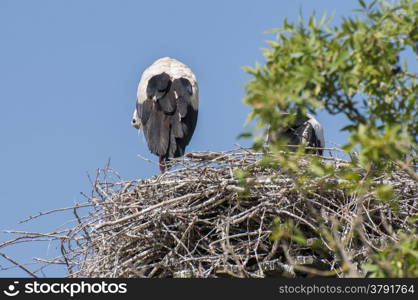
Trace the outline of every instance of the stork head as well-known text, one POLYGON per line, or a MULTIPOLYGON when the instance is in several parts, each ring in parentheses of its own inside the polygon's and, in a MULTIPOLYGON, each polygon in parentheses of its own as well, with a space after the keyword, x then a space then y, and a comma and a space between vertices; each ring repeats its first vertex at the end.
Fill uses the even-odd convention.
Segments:
POLYGON ((139 130, 141 126, 140 127, 140 122, 139 117, 137 111, 137 109, 135 109, 135 110, 132 117, 131 121, 131 125, 135 128, 139 130))
POLYGON ((146 91, 147 94, 147 98, 156 101, 161 98, 165 96, 170 89, 171 85, 171 80, 169 75, 163 72, 163 73, 154 76, 149 79, 146 91))

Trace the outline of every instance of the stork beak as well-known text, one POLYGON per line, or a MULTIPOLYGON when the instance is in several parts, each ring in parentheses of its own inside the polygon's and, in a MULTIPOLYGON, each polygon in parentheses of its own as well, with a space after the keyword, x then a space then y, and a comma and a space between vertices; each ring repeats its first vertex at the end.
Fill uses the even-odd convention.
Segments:
POLYGON ((137 129, 139 130, 140 129, 140 125, 138 120, 134 119, 132 119, 131 122, 131 126, 132 126, 137 129))

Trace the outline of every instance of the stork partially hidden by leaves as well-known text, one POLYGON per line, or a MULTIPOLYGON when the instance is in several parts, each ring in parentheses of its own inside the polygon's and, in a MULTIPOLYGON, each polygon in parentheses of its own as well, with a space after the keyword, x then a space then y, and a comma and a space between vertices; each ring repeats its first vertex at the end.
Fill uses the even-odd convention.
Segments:
MULTIPOLYGON (((291 125, 287 127, 281 128, 277 130, 273 130, 272 128, 268 128, 267 133, 267 143, 274 141, 281 137, 286 138, 289 146, 294 146, 299 145, 303 143, 308 147, 319 148, 312 151, 307 152, 313 152, 317 154, 322 155, 325 144, 323 129, 322 125, 310 114, 306 114, 305 116, 301 116, 296 118, 295 122, 291 125)), ((289 114, 284 112, 280 113, 283 117, 287 117, 289 114)), ((295 150, 293 147, 292 151, 295 150)))
POLYGON ((185 148, 189 143, 195 129, 198 115, 198 85, 194 74, 188 66, 172 58, 165 57, 157 60, 143 72, 138 86, 136 108, 133 114, 131 123, 133 127, 143 131, 148 147, 151 152, 159 157, 159 164, 161 173, 164 173, 166 169, 166 163, 169 159, 182 156, 185 152, 185 148))

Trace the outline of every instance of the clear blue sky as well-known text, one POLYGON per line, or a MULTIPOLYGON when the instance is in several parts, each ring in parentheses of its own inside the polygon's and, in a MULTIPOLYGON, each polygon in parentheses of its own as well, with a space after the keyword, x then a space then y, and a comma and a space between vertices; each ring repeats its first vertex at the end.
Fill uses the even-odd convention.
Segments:
MULTIPOLYGON (((318 15, 325 11, 334 12, 336 22, 341 15, 350 15, 357 6, 357 1, 311 0, 285 1, 186 1, 48 0, 0 0, 0 200, 3 207, 0 211, 0 230, 15 229, 34 231, 50 231, 72 218, 69 214, 61 213, 20 225, 18 221, 38 212, 71 205, 85 201, 80 192, 88 193, 90 189, 87 173, 93 174, 110 158, 112 167, 119 171, 124 179, 144 178, 159 173, 158 167, 139 158, 138 154, 156 161, 156 157, 150 154, 143 138, 129 124, 135 104, 136 90, 141 72, 156 59, 165 56, 173 57, 189 65, 196 74, 200 89, 200 107, 198 125, 187 151, 231 149, 237 142, 249 146, 249 141, 235 139, 243 130, 243 124, 249 110, 241 101, 244 95, 243 86, 250 78, 240 67, 263 61, 260 49, 266 46, 265 41, 273 37, 262 33, 269 29, 281 26, 284 17, 295 21, 301 12, 307 17, 315 10, 318 15)), ((52 257, 58 253, 55 245, 33 243, 0 250, 21 262, 28 262, 34 257, 52 257)), ((340 119, 322 113, 317 117, 325 126, 325 137, 328 142, 343 144, 346 136, 340 133, 340 119)), ((0 271, 0 277, 27 276, 24 272, 17 270, 0 271)), ((66 270, 57 267, 45 272, 46 276, 63 276, 66 270)), ((9 239, 10 235, 0 233, 0 242, 9 239)), ((0 267, 11 265, 0 256, 0 267)))

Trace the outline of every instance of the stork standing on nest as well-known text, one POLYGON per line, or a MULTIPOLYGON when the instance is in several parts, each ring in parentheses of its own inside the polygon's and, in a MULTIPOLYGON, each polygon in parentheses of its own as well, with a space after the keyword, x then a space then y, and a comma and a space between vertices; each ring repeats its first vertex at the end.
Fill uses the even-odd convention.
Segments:
POLYGON ((172 58, 166 57, 157 60, 143 72, 138 86, 136 107, 131 122, 132 126, 139 130, 143 131, 148 147, 151 152, 159 157, 159 164, 161 173, 164 173, 166 169, 166 162, 171 158, 179 157, 184 155, 185 147, 189 144, 197 123, 198 109, 198 85, 194 74, 188 66, 172 58))
MULTIPOLYGON (((272 130, 272 128, 268 128, 267 135, 267 143, 276 140, 280 137, 285 137, 288 141, 288 145, 299 145, 305 143, 307 147, 324 148, 325 144, 323 129, 322 125, 310 114, 306 114, 306 116, 299 117, 295 120, 294 124, 287 127, 276 130, 272 130)), ((323 154, 323 149, 316 149, 312 152, 321 155, 323 154)), ((287 113, 281 113, 281 115, 286 116, 289 114, 287 113)))

